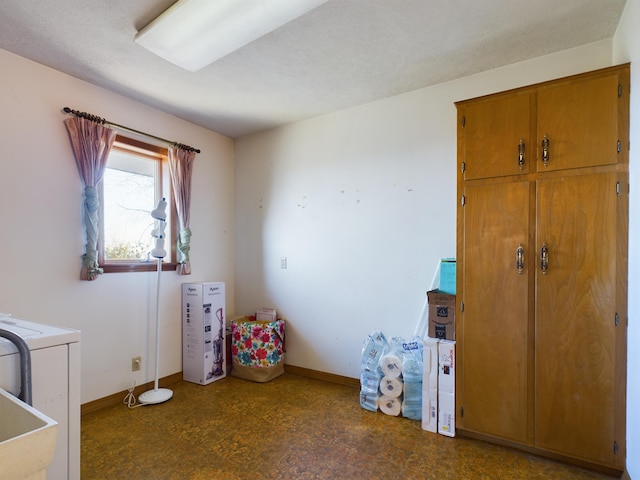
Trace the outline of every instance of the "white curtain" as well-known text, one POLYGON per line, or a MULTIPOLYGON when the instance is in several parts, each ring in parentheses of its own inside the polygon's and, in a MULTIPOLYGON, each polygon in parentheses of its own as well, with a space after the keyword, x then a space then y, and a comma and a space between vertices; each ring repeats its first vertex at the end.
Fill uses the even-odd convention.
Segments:
POLYGON ((181 275, 187 275, 191 274, 191 267, 189 255, 190 245, 191 231, 189 227, 190 215, 191 189, 191 180, 193 164, 195 158, 196 152, 183 149, 176 146, 169 147, 169 165, 171 180, 177 211, 178 220, 177 259, 178 262, 177 273, 181 275))
POLYGON ((116 136, 116 132, 97 121, 74 116, 65 120, 64 122, 69 134, 76 162, 84 188, 84 198, 83 205, 86 234, 86 247, 82 258, 81 279, 90 281, 94 280, 103 272, 98 263, 98 254, 97 245, 99 233, 98 213, 99 201, 97 187, 102 179, 104 171, 110 151, 116 136))

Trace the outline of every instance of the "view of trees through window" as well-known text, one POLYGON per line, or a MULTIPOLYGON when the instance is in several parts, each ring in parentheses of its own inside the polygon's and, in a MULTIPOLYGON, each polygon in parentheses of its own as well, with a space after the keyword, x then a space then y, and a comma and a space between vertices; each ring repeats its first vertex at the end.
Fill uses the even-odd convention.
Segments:
POLYGON ((103 177, 104 245, 105 260, 124 260, 135 261, 148 260, 152 242, 151 232, 155 223, 149 214, 156 204, 156 182, 157 160, 114 148, 111 152, 103 177))

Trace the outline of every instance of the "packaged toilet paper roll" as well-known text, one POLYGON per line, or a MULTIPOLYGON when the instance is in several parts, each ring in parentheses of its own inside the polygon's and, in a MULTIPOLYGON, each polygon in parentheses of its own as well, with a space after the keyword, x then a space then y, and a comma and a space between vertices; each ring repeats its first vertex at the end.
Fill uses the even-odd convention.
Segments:
POLYGON ((422 383, 418 383, 414 382, 404 381, 403 384, 403 400, 406 401, 421 403, 422 401, 422 383))
POLYGON ((381 332, 376 331, 368 335, 364 342, 363 346, 361 362, 361 371, 377 371, 383 353, 387 347, 387 340, 381 332))
POLYGON ((381 396, 378 401, 378 406, 381 411, 386 414, 392 416, 399 416, 401 412, 402 407, 402 403, 398 397, 381 396))
POLYGON ((380 380, 380 384, 379 389, 382 394, 391 397, 398 397, 402 394, 403 390, 403 384, 401 379, 393 377, 385 376, 380 380))
POLYGON ((406 401, 405 399, 402 403, 402 416, 414 420, 421 420, 422 416, 422 402, 406 401))
POLYGON ((398 355, 392 354, 388 354, 383 356, 380 360, 380 367, 384 375, 390 377, 399 377, 402 373, 402 359, 398 355))
POLYGON ((408 355, 403 355, 403 362, 402 373, 405 383, 409 380, 420 382, 422 381, 423 371, 423 366, 422 361, 416 358, 412 358, 408 355))
POLYGON ((373 393, 377 393, 379 388, 380 377, 377 373, 366 371, 361 373, 361 380, 360 378, 361 386, 361 390, 366 392, 373 393))
POLYGON ((361 407, 372 412, 376 412, 378 408, 378 404, 379 396, 375 393, 366 392, 360 391, 360 403, 361 407))

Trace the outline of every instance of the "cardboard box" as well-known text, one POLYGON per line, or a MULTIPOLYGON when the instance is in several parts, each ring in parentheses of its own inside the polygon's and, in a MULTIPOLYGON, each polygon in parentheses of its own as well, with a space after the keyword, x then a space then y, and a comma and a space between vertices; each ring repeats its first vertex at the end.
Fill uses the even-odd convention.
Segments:
POLYGON ((256 312, 256 321, 276 321, 277 319, 276 309, 265 308, 259 308, 256 312))
POLYGON ((436 339, 425 339, 423 353, 423 376, 422 415, 422 429, 428 431, 436 433, 438 421, 438 345, 439 341, 436 339))
POLYGON ((183 380, 204 385, 225 377, 226 373, 225 310, 225 284, 221 282, 210 282, 208 283, 187 283, 182 285, 182 322, 183 344, 183 380))
POLYGON ((428 301, 428 315, 429 321, 428 336, 432 338, 451 340, 455 340, 455 321, 456 299, 455 295, 446 294, 438 290, 427 291, 428 301))
POLYGON ((440 273, 439 288, 440 292, 452 295, 456 294, 456 258, 445 258, 441 260, 440 267, 440 273))
POLYGON ((438 346, 438 433, 446 436, 455 437, 455 431, 455 341, 439 341, 438 346))

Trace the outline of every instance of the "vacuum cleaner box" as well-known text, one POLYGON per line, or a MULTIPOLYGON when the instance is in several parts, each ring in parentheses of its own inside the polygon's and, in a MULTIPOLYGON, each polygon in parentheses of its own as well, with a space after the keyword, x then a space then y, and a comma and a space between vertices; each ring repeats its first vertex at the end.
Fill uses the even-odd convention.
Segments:
POLYGON ((225 282, 209 282, 207 283, 188 283, 182 284, 182 323, 183 345, 183 380, 204 385, 225 377, 226 373, 225 310, 225 282))
POLYGON ((456 341, 444 341, 438 342, 438 433, 451 437, 455 437, 455 349, 456 341))
POLYGON ((455 322, 456 296, 444 293, 439 290, 432 290, 427 292, 428 300, 428 317, 429 321, 428 332, 428 337, 449 340, 455 340, 455 322))
POLYGON ((436 339, 425 339, 423 353, 423 382, 422 386, 423 390, 422 401, 422 429, 428 431, 437 433, 438 413, 438 345, 439 341, 436 339))

